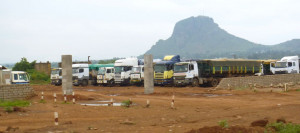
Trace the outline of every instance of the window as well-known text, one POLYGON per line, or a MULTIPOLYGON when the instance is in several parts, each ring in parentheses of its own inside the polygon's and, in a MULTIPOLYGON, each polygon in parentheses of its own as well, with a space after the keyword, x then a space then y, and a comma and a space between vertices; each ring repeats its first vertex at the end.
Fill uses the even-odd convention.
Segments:
POLYGON ((295 62, 293 62, 293 66, 295 66, 295 62))
POLYGON ((142 67, 142 72, 144 72, 144 67, 142 67))
POLYGON ((111 69, 107 69, 107 73, 111 73, 111 69))
POLYGON ((292 62, 288 62, 288 67, 291 67, 292 66, 292 62))
POLYGON ((83 73, 84 71, 84 69, 79 69, 79 73, 83 73))
POLYGON ((189 65, 189 70, 194 70, 194 65, 192 64, 189 65))
POLYGON ((14 74, 14 80, 18 80, 18 74, 14 74))
POLYGON ((112 69, 112 73, 114 73, 114 69, 112 69))

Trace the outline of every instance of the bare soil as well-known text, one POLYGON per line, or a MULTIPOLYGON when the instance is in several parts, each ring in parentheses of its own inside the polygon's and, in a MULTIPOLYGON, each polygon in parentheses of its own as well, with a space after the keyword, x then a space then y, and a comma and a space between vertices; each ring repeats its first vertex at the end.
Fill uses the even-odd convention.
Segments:
POLYGON ((251 126, 252 121, 267 120, 274 123, 277 119, 283 119, 287 122, 300 123, 300 91, 278 92, 263 92, 247 90, 214 90, 214 88, 192 87, 155 87, 155 93, 150 95, 145 95, 143 87, 128 86, 120 87, 106 87, 96 86, 74 87, 76 104, 72 104, 71 100, 72 96, 68 96, 68 104, 64 104, 61 86, 41 85, 33 85, 34 91, 38 95, 28 100, 31 101, 31 106, 20 108, 11 113, 6 113, 4 109, 0 109, 0 132, 24 132, 28 133, 53 132, 64 132, 68 133, 83 132, 125 132, 160 133, 173 132, 177 133, 188 132, 227 132, 263 132, 265 128, 257 126, 251 126), (85 106, 80 104, 101 103, 98 101, 106 101, 112 99, 119 103, 125 100, 132 99, 133 105, 129 108, 117 106, 85 106), (219 126, 218 121, 227 120, 229 128, 224 129, 219 126), (54 126, 54 112, 58 112, 59 118, 59 126, 54 126), (172 94, 175 94, 175 109, 171 108, 172 94), (44 93, 45 103, 40 103, 42 90, 44 93), (57 93, 57 103, 54 103, 53 93, 57 93), (148 98, 150 102, 150 107, 146 108, 146 102, 148 98))

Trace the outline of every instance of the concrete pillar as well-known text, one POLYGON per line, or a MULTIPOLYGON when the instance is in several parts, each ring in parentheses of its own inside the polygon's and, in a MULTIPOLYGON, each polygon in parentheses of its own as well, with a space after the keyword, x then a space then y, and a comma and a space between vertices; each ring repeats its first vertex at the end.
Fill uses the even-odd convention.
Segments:
POLYGON ((67 95, 71 95, 73 91, 72 86, 72 55, 62 55, 62 87, 63 95, 65 91, 67 95))
POLYGON ((153 56, 151 55, 144 55, 144 89, 145 87, 144 92, 146 94, 152 94, 154 91, 154 77, 153 62, 153 56))

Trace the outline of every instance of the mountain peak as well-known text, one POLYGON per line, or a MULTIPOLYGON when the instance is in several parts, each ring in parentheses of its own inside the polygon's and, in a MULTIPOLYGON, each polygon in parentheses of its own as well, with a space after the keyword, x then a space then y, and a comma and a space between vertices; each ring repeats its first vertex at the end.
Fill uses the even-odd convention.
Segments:
POLYGON ((189 35, 196 35, 193 33, 196 33, 200 31, 203 33, 207 33, 207 31, 214 30, 219 28, 217 24, 215 23, 214 22, 212 18, 206 16, 202 16, 194 17, 193 16, 186 19, 180 21, 176 23, 173 32, 172 37, 185 36, 188 34, 189 35))

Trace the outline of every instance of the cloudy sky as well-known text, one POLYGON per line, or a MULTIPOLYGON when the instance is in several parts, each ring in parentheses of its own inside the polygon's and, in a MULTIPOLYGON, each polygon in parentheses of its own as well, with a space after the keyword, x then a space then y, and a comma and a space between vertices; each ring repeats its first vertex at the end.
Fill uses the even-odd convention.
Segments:
POLYGON ((171 34, 176 22, 189 17, 202 15, 211 17, 222 28, 230 33, 253 42, 268 45, 277 44, 291 39, 300 38, 300 0, 0 0, 0 64, 18 62, 22 57, 26 57, 30 61, 60 61, 63 54, 73 54, 73 60, 87 60, 87 56, 91 56, 91 59, 107 59, 115 57, 124 57, 137 56, 143 54, 160 39, 167 39, 171 34))

